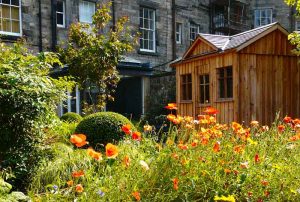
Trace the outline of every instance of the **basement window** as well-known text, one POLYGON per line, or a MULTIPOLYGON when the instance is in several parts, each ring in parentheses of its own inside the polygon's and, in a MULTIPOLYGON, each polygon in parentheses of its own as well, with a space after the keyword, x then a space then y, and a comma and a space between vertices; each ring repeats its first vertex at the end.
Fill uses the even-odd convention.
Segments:
POLYGON ((220 68, 217 70, 217 74, 219 90, 219 97, 220 99, 224 99, 233 98, 233 75, 232 66, 230 66, 228 67, 220 68))
POLYGON ((181 101, 191 101, 192 99, 192 75, 190 74, 184 74, 186 75, 181 75, 180 79, 181 83, 181 101))
POLYGON ((21 1, 19 0, 0 0, 0 34, 6 35, 17 36, 21 36, 21 1))
POLYGON ((203 74, 205 75, 200 75, 199 78, 199 86, 200 94, 199 92, 200 98, 200 104, 206 104, 210 103, 210 85, 209 74, 203 74))

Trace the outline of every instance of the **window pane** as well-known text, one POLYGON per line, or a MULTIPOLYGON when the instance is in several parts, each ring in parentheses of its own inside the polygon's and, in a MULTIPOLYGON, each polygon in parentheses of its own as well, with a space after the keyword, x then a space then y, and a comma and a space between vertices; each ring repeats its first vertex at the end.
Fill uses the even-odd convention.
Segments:
POLYGON ((225 88, 224 84, 224 80, 222 79, 221 79, 219 81, 219 90, 220 98, 224 98, 224 86, 225 88))
POLYGON ((6 4, 10 4, 10 0, 2 0, 2 3, 6 4))
POLYGON ((188 82, 192 82, 192 77, 190 73, 188 76, 188 82))
POLYGON ((59 12, 63 12, 63 2, 57 2, 57 11, 59 12))
POLYGON ((227 69, 227 77, 232 77, 232 68, 230 67, 228 68, 227 69))
POLYGON ((11 4, 17 6, 19 6, 19 0, 11 0, 11 4))
POLYGON ((11 16, 11 18, 17 20, 19 20, 19 8, 17 7, 11 7, 11 13, 12 11, 11 16))
POLYGON ((205 98, 204 102, 207 103, 211 102, 210 101, 210 96, 209 89, 209 85, 206 85, 205 88, 205 98))
POLYGON ((3 19, 3 31, 7 32, 11 32, 11 21, 9 20, 3 19))
POLYGON ((187 100, 192 100, 192 84, 190 83, 188 83, 187 89, 188 87, 187 92, 187 100))
POLYGON ((203 103, 201 104, 205 103, 205 90, 204 86, 201 86, 200 89, 200 103, 203 103))
POLYGON ((12 32, 17 33, 21 32, 20 31, 20 26, 19 21, 12 21, 12 32))
POLYGON ((59 25, 63 25, 64 24, 63 15, 64 14, 57 13, 57 24, 59 25))
POLYGON ((149 44, 148 40, 144 40, 144 49, 148 49, 150 47, 148 46, 149 44))
POLYGON ((149 20, 148 19, 144 19, 144 28, 149 29, 149 20))
POLYGON ((8 6, 2 5, 2 16, 3 18, 7 18, 10 19, 10 7, 8 6))
POLYGON ((233 82, 232 78, 228 78, 230 79, 227 79, 227 98, 232 98, 233 96, 233 87, 232 82, 233 84, 232 80, 233 82))

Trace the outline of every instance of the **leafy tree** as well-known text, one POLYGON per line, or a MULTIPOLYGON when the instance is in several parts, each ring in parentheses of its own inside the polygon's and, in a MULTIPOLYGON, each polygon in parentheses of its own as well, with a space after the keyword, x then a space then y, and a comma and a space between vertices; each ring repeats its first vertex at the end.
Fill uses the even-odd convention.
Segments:
MULTIPOLYGON (((292 51, 297 55, 300 56, 300 34, 298 32, 294 32, 290 34, 289 37, 288 37, 291 43, 297 47, 292 51)), ((288 4, 287 5, 291 6, 295 6, 296 8, 296 16, 300 17, 300 1, 296 0, 286 0, 284 1, 288 4)))
POLYGON ((0 168, 4 168, 11 167, 19 183, 23 184, 27 179, 34 166, 41 155, 40 151, 45 129, 51 126, 56 116, 55 112, 57 103, 65 97, 65 91, 73 85, 64 78, 56 79, 49 77, 49 72, 54 64, 61 64, 56 54, 52 53, 41 53, 38 55, 31 55, 28 51, 21 43, 17 43, 12 46, 5 45, 4 43, 0 43, 0 128, 0 168))
POLYGON ((134 36, 127 25, 128 17, 123 17, 117 20, 116 24, 113 28, 109 28, 111 19, 110 12, 110 8, 111 4, 103 4, 102 6, 98 5, 99 8, 94 15, 92 25, 79 23, 72 24, 69 30, 69 37, 68 42, 65 47, 62 46, 59 50, 62 56, 63 61, 68 65, 70 75, 74 77, 77 82, 87 89, 94 85, 98 88, 98 100, 97 105, 99 109, 103 108, 107 100, 113 100, 112 93, 114 92, 119 80, 118 72, 116 68, 118 63, 126 52, 133 50, 132 44, 136 41, 134 36))

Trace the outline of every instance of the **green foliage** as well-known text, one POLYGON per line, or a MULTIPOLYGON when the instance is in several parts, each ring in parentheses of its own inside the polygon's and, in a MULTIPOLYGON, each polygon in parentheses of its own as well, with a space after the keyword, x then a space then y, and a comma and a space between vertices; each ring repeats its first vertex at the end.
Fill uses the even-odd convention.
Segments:
POLYGON ((5 182, 0 176, 0 202, 5 202, 9 201, 16 202, 25 202, 30 201, 30 199, 27 195, 26 197, 22 192, 11 192, 10 194, 10 189, 11 191, 12 187, 9 183, 5 182))
POLYGON ((83 119, 78 125, 75 132, 76 134, 82 133, 86 135, 88 140, 91 145, 104 144, 108 143, 109 142, 116 142, 120 140, 124 137, 124 133, 120 129, 122 125, 129 124, 131 125, 133 130, 135 130, 134 126, 132 124, 127 118, 120 114, 112 112, 100 112, 88 116, 83 119))
MULTIPOLYGON (((296 47, 293 51, 293 53, 297 55, 298 56, 300 56, 300 34, 298 32, 294 32, 290 34, 288 38, 290 40, 291 44, 295 45, 296 47)), ((298 17, 299 19, 300 13, 300 1, 296 0, 284 0, 287 4, 288 5, 292 7, 296 7, 296 17, 298 17)))
POLYGON ((119 80, 118 72, 116 66, 126 52, 133 50, 132 45, 134 41, 134 36, 127 25, 128 17, 123 17, 117 20, 116 24, 112 29, 108 28, 111 19, 110 12, 110 4, 104 4, 97 10, 93 17, 93 25, 77 23, 70 26, 68 43, 59 50, 62 56, 63 61, 65 61, 69 68, 69 72, 84 88, 88 89, 95 85, 98 89, 99 94, 98 99, 98 108, 103 108, 107 99, 112 99, 111 95, 114 91, 119 80))
POLYGON ((2 168, 11 167, 15 173, 17 183, 24 185, 26 182, 30 173, 41 156, 41 145, 44 135, 44 131, 47 127, 51 127, 56 119, 55 109, 58 102, 64 99, 67 88, 71 88, 72 84, 67 81, 66 78, 54 79, 49 76, 49 72, 54 64, 61 65, 57 55, 53 53, 42 53, 35 55, 29 53, 22 43, 17 43, 12 46, 8 46, 3 43, 0 43, 0 112, 0 143, 1 141, 0 154, 1 158, 0 165, 2 168))
POLYGON ((283 132, 279 132, 275 123, 269 130, 261 126, 252 127, 249 135, 246 128, 234 123, 230 125, 210 124, 197 125, 192 129, 186 129, 184 121, 181 126, 171 127, 168 134, 168 140, 165 144, 159 143, 144 133, 141 141, 132 140, 129 136, 118 144, 119 155, 114 159, 106 158, 104 153, 102 160, 98 161, 89 156, 85 150, 77 149, 67 152, 63 152, 52 161, 46 162, 39 168, 30 193, 33 199, 48 201, 135 201, 132 192, 140 192, 141 201, 230 201, 267 201, 299 201, 300 193, 299 169, 300 153, 300 134, 291 123, 283 124, 285 128, 283 132), (72 177, 72 172, 84 170, 84 176, 78 178, 72 177), (84 189, 83 193, 76 193, 75 188, 77 184, 81 184, 84 189), (220 142, 220 151, 214 151, 216 142, 220 142), (173 179, 178 179, 178 189, 174 188, 173 179), (65 183, 72 179, 74 184, 69 186, 65 183), (203 137, 208 138, 208 143, 202 142, 203 137), (126 166, 124 157, 129 158, 129 162, 126 166))
POLYGON ((77 122, 77 123, 81 121, 82 119, 82 117, 78 114, 73 112, 70 112, 63 114, 60 119, 63 121, 68 122, 77 122))

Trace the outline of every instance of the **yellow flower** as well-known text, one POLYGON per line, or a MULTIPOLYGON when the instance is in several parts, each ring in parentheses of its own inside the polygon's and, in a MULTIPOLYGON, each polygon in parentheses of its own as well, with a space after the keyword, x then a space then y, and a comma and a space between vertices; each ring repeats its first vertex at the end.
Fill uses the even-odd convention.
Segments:
POLYGON ((228 195, 230 196, 225 197, 227 196, 220 196, 222 197, 216 196, 214 197, 214 201, 230 202, 235 202, 235 199, 233 195, 228 195))

